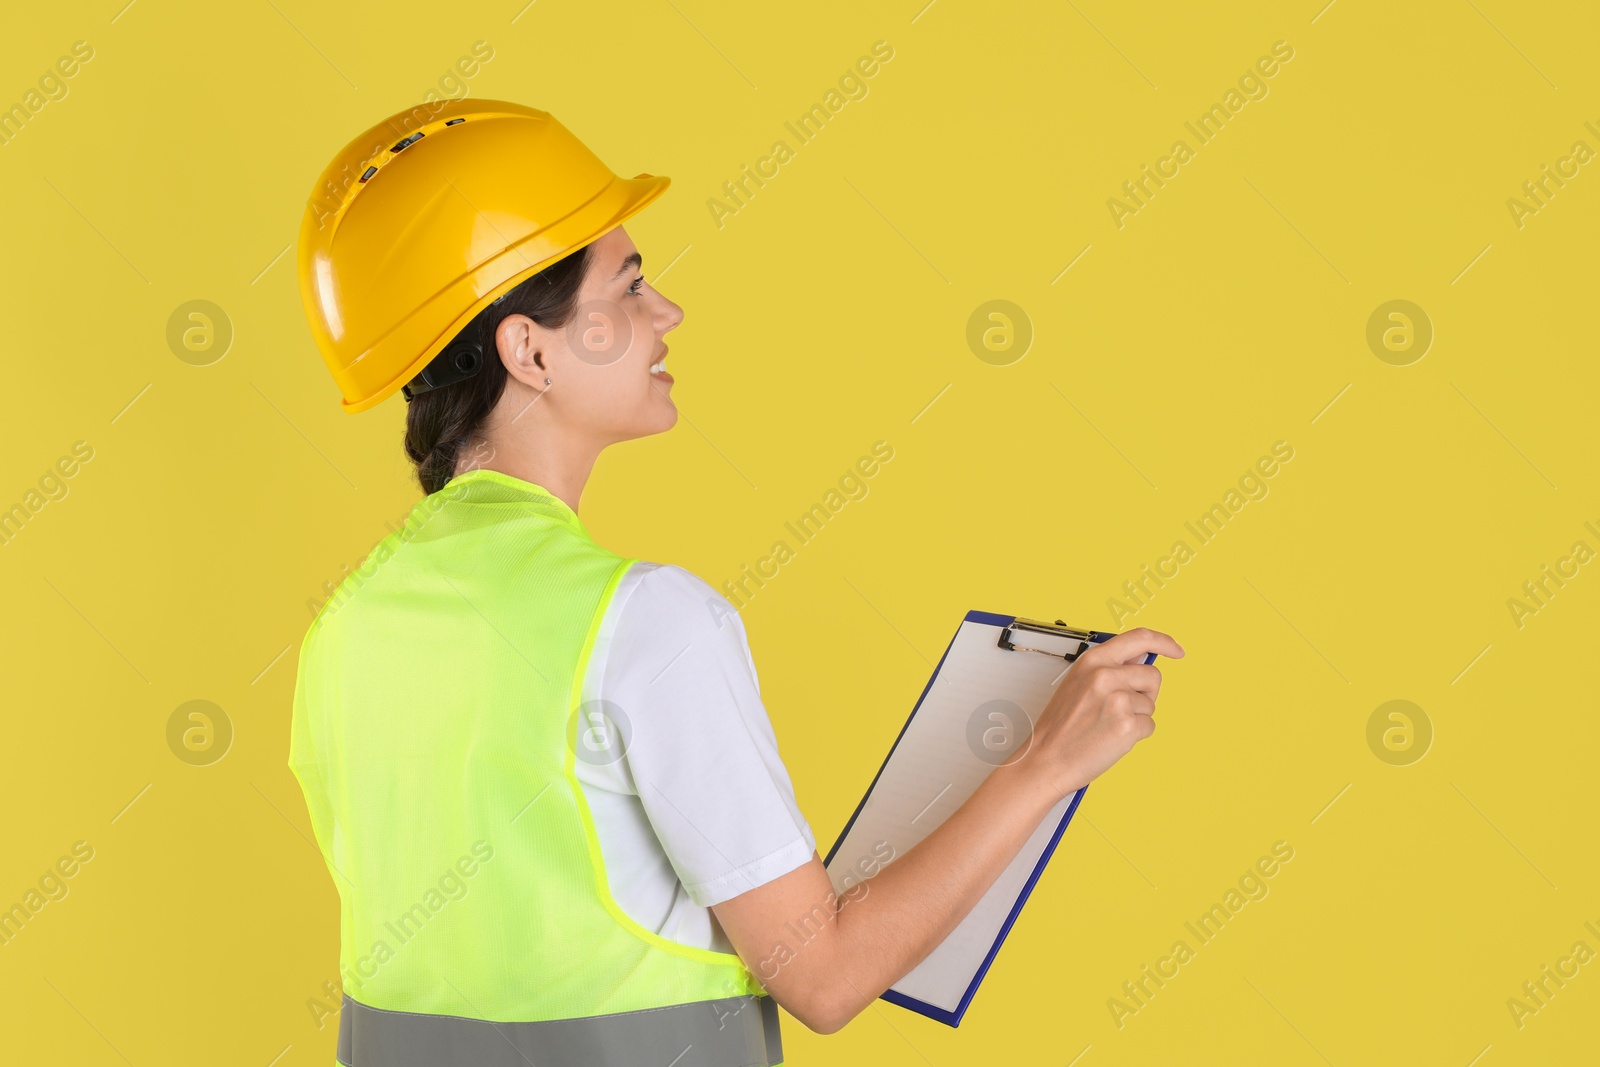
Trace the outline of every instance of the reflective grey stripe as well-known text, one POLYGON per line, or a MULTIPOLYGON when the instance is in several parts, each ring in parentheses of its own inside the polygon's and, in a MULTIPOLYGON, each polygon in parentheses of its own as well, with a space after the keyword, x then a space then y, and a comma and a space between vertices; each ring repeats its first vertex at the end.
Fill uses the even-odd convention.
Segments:
POLYGON ((745 995, 628 1012, 560 1020, 500 1023, 454 1016, 382 1010, 362 1004, 345 995, 342 1006, 337 1059, 348 1067, 580 1067, 773 1067, 783 1061, 777 1006, 770 996, 745 995))

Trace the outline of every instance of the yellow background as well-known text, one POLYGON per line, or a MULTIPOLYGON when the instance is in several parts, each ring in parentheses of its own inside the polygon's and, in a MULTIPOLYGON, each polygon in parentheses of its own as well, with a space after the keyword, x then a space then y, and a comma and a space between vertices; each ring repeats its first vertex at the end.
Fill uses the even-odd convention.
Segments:
POLYGON ((880 1002, 834 1037, 784 1025, 790 1064, 1592 1063, 1600 1016, 1600 963, 1591 962, 1519 1029, 1505 1003, 1599 924, 1593 675, 1600 565, 1591 562, 1519 629, 1506 602, 1580 540, 1600 549, 1594 318, 1600 169, 1592 162, 1519 229, 1505 203, 1600 125, 1595 12, 1577 3, 1236 3, 1221 5, 818 3, 799 8, 717 2, 329 5, 297 0, 221 5, 109 1, 13 11, 0 46, 0 106, 18 100, 80 39, 95 55, 0 153, 8 418, 0 506, 16 504, 79 439, 95 454, 1 551, 7 704, 0 906, 10 906, 80 839, 95 855, 0 953, 0 1055, 78 1064, 327 1064, 335 1036, 306 1007, 337 972, 337 900, 285 761, 296 649, 323 583, 359 561, 419 497, 400 449, 403 402, 345 416, 302 320, 291 247, 315 175, 347 138, 424 95, 480 39, 495 50, 468 89, 549 109, 619 172, 668 174, 673 189, 629 225, 652 281, 688 311, 671 342, 678 426, 603 455, 582 501, 584 522, 614 551, 685 566, 719 587, 757 559, 880 438, 895 456, 744 610, 764 694, 802 804, 825 852, 850 814, 964 612, 976 608, 1112 628, 1106 604, 1281 439, 1295 456, 1126 626, 1148 624, 1178 637, 1189 658, 1165 666, 1157 734, 1094 785, 958 1031, 880 1002), (1296 850, 1269 886, 1121 1029, 1106 1006, 1280 839, 1296 850), (224 759, 190 767, 167 748, 168 717, 195 698, 223 707, 236 733, 224 759), (1436 335, 1421 361, 1392 367, 1367 347, 1368 316, 1395 298, 1423 307, 1436 335), (180 362, 165 340, 169 315, 196 298, 223 307, 236 336, 209 367, 180 362), (995 367, 967 347, 968 316, 994 298, 1023 307, 1035 333, 1023 359, 995 367), (1421 761, 1389 766, 1367 746, 1367 719, 1392 698, 1416 702, 1435 732, 1421 761), (1184 130, 1281 39, 1295 54, 1210 145, 1184 130), (895 54, 809 145, 784 130, 881 39, 895 54), (1182 137, 1196 156, 1120 230, 1105 203, 1182 137), (782 138, 796 157, 720 229, 706 202, 782 138))

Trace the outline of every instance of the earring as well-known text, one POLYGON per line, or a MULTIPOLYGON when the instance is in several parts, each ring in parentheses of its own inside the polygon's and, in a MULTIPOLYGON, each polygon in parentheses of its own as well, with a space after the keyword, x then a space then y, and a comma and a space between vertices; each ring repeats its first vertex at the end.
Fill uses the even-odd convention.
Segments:
POLYGON ((551 384, 551 379, 547 377, 545 380, 545 383, 547 386, 551 384))

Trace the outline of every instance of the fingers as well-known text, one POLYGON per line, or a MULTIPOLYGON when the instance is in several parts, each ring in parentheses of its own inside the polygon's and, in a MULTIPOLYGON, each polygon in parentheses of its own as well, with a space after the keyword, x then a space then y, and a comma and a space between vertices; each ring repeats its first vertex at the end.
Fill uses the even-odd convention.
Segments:
POLYGON ((1120 689, 1113 692, 1107 697, 1106 704, 1107 708, 1114 713, 1123 713, 1139 715, 1153 715, 1155 708, 1155 700, 1150 695, 1127 689, 1120 689))
POLYGON ((1139 627, 1114 636, 1086 650, 1079 659, 1091 657, 1095 660, 1115 664, 1131 663, 1142 660, 1148 653, 1153 652, 1175 659, 1184 657, 1185 653, 1181 646, 1167 634, 1144 627, 1139 627))
POLYGON ((1136 714, 1128 717, 1126 729, 1132 734, 1136 741, 1145 739, 1152 735, 1155 730, 1155 720, 1153 715, 1147 714, 1136 714))
POLYGON ((1158 697, 1162 679, 1161 670, 1152 664, 1133 663, 1103 668, 1107 674, 1114 678, 1116 685, 1146 695, 1153 701, 1158 697))

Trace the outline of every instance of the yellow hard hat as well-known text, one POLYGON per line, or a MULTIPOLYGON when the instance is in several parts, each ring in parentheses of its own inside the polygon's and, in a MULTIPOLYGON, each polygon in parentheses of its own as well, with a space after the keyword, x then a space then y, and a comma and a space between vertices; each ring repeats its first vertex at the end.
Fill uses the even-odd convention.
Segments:
POLYGON ((419 374, 477 313, 528 277, 590 243, 626 220, 665 191, 671 179, 647 174, 621 179, 550 114, 511 102, 468 98, 399 112, 353 139, 324 170, 309 200, 299 235, 298 267, 301 296, 316 344, 343 395, 343 410, 354 413, 378 404, 419 374))

